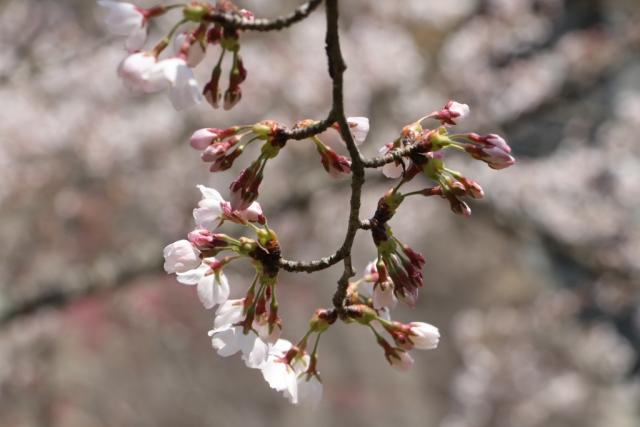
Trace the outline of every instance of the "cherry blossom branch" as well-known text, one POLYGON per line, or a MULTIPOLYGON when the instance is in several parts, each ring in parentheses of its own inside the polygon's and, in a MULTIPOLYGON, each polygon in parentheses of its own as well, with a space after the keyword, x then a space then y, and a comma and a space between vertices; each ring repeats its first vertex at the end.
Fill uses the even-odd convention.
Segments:
POLYGON ((307 262, 299 262, 280 259, 279 266, 288 271, 302 271, 308 273, 325 269, 339 262, 344 260, 344 271, 338 282, 338 287, 333 298, 333 304, 338 310, 342 310, 349 279, 355 274, 351 262, 351 251, 356 234, 361 227, 359 216, 361 204, 361 192, 365 179, 364 171, 365 167, 362 158, 351 133, 344 110, 343 89, 343 75, 346 69, 346 65, 342 56, 340 44, 338 22, 339 15, 337 0, 327 0, 326 7, 327 30, 325 39, 329 73, 332 79, 332 109, 327 119, 314 129, 306 129, 310 135, 315 135, 319 129, 335 122, 338 126, 341 135, 347 146, 352 162, 351 168, 352 173, 350 207, 347 231, 341 247, 333 254, 318 260, 307 262))
POLYGON ((240 16, 236 14, 214 12, 204 17, 205 21, 213 22, 240 30, 250 30, 263 32, 277 30, 281 30, 290 26, 304 19, 308 16, 318 7, 322 0, 310 0, 295 9, 294 11, 286 15, 271 19, 252 19, 240 16))

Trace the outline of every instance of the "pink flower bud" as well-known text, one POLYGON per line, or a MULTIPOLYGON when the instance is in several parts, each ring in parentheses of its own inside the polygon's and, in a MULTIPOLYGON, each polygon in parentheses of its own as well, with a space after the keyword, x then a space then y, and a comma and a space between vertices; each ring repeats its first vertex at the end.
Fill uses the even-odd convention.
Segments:
POLYGON ((475 199, 482 199, 484 196, 484 192, 482 188, 479 183, 473 180, 461 176, 460 181, 465 187, 466 191, 468 195, 475 199))
POLYGON ((209 146, 215 141, 219 139, 223 131, 222 129, 210 128, 204 128, 198 130, 194 132, 190 139, 190 144, 194 149, 199 150, 205 150, 209 146))
POLYGON ((188 239, 198 250, 203 251, 215 249, 228 246, 227 241, 222 238, 222 235, 214 233, 206 229, 196 229, 188 234, 188 239))
POLYGON ((467 203, 459 199, 451 194, 446 197, 449 201, 451 210, 455 213, 463 216, 467 217, 471 216, 471 210, 467 203))
POLYGON ((351 161, 347 158, 336 153, 330 148, 320 143, 316 146, 321 157, 321 161, 324 168, 333 178, 338 178, 344 174, 351 174, 351 161))
POLYGON ((259 187, 262 181, 263 177, 261 173, 259 173, 261 166, 261 161, 255 161, 250 167, 242 171, 237 179, 230 184, 231 196, 230 201, 232 209, 240 211, 249 208, 253 202, 257 199, 259 187))
POLYGON ((235 150, 229 154, 219 158, 214 161, 211 166, 210 169, 211 172, 217 172, 227 170, 232 166, 235 160, 242 154, 243 151, 240 146, 239 148, 235 150))
POLYGON ((511 154, 511 148, 508 144, 505 139, 500 136, 496 134, 490 134, 483 136, 481 136, 475 133, 471 133, 467 135, 469 139, 475 142, 492 147, 496 147, 507 153, 511 154))
POLYGON ((488 164, 491 168, 496 170, 503 169, 515 164, 515 158, 498 146, 491 146, 469 145, 471 144, 465 146, 465 150, 474 158, 483 161, 488 164))
POLYGON ((432 113, 429 117, 435 118, 441 121, 443 124, 456 125, 458 121, 462 120, 468 116, 470 112, 470 107, 466 104, 464 104, 453 101, 449 101, 443 108, 442 110, 432 113))
POLYGON ((215 142, 208 146, 203 152, 201 156, 201 159, 206 162, 213 162, 222 158, 227 154, 229 150, 237 144, 240 140, 240 138, 236 136, 220 142, 215 142))

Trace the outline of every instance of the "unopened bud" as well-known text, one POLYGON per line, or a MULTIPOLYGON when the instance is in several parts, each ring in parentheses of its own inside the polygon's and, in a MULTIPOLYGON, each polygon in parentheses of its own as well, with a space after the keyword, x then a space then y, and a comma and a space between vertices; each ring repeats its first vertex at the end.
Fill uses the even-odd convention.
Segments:
POLYGON ((357 304, 345 308, 345 312, 348 318, 352 319, 361 324, 366 325, 370 324, 374 320, 378 318, 377 312, 372 308, 362 304, 357 304))
POLYGON ((336 310, 318 309, 313 316, 310 321, 310 329, 314 332, 323 332, 327 330, 337 319, 337 314, 336 310))

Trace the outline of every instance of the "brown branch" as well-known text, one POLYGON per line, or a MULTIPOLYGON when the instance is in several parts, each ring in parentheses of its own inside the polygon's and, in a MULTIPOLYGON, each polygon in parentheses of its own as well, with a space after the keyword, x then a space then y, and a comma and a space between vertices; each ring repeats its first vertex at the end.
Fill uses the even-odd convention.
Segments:
POLYGON ((332 79, 332 106, 331 113, 324 124, 338 123, 340 133, 347 146, 351 159, 352 174, 350 207, 347 231, 342 245, 335 253, 322 259, 309 262, 298 262, 281 259, 279 263, 282 268, 289 271, 300 271, 311 272, 324 269, 342 260, 344 261, 344 270, 333 298, 334 307, 340 311, 343 307, 349 278, 355 274, 351 263, 351 251, 356 234, 362 225, 359 216, 361 204, 361 191, 365 180, 364 165, 361 155, 351 134, 344 110, 343 87, 343 77, 346 67, 341 51, 339 33, 338 20, 339 16, 337 0, 326 0, 326 9, 327 29, 325 38, 329 73, 332 79))
POLYGON ((420 143, 413 143, 415 144, 407 145, 402 148, 393 150, 392 152, 369 159, 365 159, 362 161, 364 168, 377 168, 389 163, 396 161, 401 161, 402 158, 420 150, 421 146, 420 143))
POLYGON ((318 7, 322 0, 309 0, 290 13, 276 18, 270 19, 258 18, 260 19, 247 19, 235 14, 214 12, 204 17, 205 21, 218 23, 224 26, 240 30, 250 30, 262 32, 277 30, 281 30, 290 26, 304 19, 308 16, 318 7))

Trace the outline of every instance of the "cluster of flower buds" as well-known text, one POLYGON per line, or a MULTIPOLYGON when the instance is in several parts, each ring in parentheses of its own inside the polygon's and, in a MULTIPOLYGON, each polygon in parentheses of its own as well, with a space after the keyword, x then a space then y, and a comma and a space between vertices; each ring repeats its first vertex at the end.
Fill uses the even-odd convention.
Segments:
POLYGON ((385 358, 392 367, 401 371, 407 371, 413 366, 414 360, 410 353, 412 349, 425 350, 436 349, 439 343, 440 335, 438 328, 430 324, 422 322, 412 322, 405 324, 391 320, 388 307, 377 309, 373 308, 371 298, 366 297, 370 294, 370 280, 366 277, 350 285, 350 299, 352 303, 345 308, 346 317, 351 321, 357 322, 370 328, 374 334, 377 344, 383 349, 385 358), (380 325, 377 329, 375 325, 380 325))
MULTIPOLYGON (((351 174, 351 161, 346 157, 337 153, 317 136, 312 136, 311 139, 314 143, 317 151, 320 156, 322 166, 331 177, 336 178, 351 174)), ((365 117, 348 117, 347 122, 352 138, 356 145, 361 145, 365 140, 369 131, 369 120, 365 117)), ((318 122, 311 120, 303 120, 295 124, 294 129, 303 129, 318 122)), ((332 128, 340 132, 338 125, 334 124, 332 128)))
POLYGON ((245 169, 240 174, 230 187, 232 192, 231 197, 231 209, 236 210, 243 210, 248 208, 257 198, 259 194, 259 188, 263 178, 263 173, 267 162, 278 155, 285 142, 280 136, 284 128, 275 121, 263 121, 251 126, 236 126, 225 129, 205 128, 198 130, 191 136, 190 143, 192 147, 202 152, 201 159, 207 163, 211 163, 210 172, 223 171, 229 169, 237 158, 244 152, 246 147, 255 141, 264 141, 260 153, 256 159, 245 169))
POLYGON ((99 0, 98 3, 107 10, 106 22, 108 30, 117 36, 127 36, 125 46, 130 53, 121 63, 118 69, 118 74, 130 90, 140 93, 151 93, 166 90, 173 105, 179 111, 201 102, 204 96, 214 108, 218 108, 222 97, 224 109, 231 109, 241 98, 242 94, 240 86, 248 75, 239 52, 240 48, 238 32, 213 23, 208 19, 214 14, 221 13, 238 15, 244 19, 253 19, 253 14, 246 10, 237 8, 229 0, 220 0, 214 5, 205 1, 193 1, 189 3, 154 7, 147 9, 128 3, 111 0, 99 0), (146 43, 148 23, 154 18, 163 15, 173 9, 182 9, 182 15, 166 37, 161 40, 151 49, 147 51, 143 50, 146 43), (219 45, 221 52, 210 79, 202 91, 193 72, 206 56, 207 47, 219 45), (227 51, 231 52, 233 57, 228 79, 229 83, 223 97, 219 88, 222 71, 221 66, 227 51))
POLYGON ((515 160, 511 154, 511 149, 505 140, 496 134, 480 135, 476 133, 458 134, 449 134, 449 128, 468 116, 470 109, 466 104, 449 101, 442 110, 436 111, 405 127, 395 141, 382 147, 380 153, 385 155, 410 146, 415 148, 397 160, 383 166, 382 171, 385 176, 394 179, 402 178, 400 185, 410 181, 418 175, 422 175, 438 184, 420 191, 404 194, 409 195, 420 194, 426 196, 437 195, 448 200, 453 212, 468 217, 471 213, 470 207, 462 198, 480 199, 485 196, 482 187, 475 181, 464 176, 460 173, 447 167, 444 161, 446 149, 453 149, 468 153, 475 159, 481 160, 494 169, 503 169, 514 164, 515 160), (422 121, 429 118, 439 120, 442 125, 434 129, 423 128, 422 121))
POLYGON ((314 406, 319 403, 322 393, 322 385, 317 367, 318 357, 317 353, 319 336, 337 319, 336 311, 319 309, 311 319, 309 330, 296 346, 280 337, 283 328, 276 292, 280 251, 276 234, 268 228, 266 219, 257 201, 241 209, 234 209, 232 203, 224 199, 217 190, 200 185, 201 199, 193 212, 196 228, 188 234, 187 238, 168 245, 164 248, 165 272, 176 275, 178 282, 187 285, 197 285, 197 293, 205 308, 211 309, 217 306, 213 327, 209 332, 213 348, 223 357, 240 354, 247 367, 260 370, 270 387, 280 392, 293 403, 306 402, 314 406), (223 271, 229 263, 242 258, 250 260, 256 272, 253 282, 245 292, 243 298, 229 300, 232 290, 223 271), (227 221, 247 227, 255 232, 257 238, 251 239, 246 237, 234 238, 217 231, 227 221), (312 352, 307 354, 307 341, 312 334, 317 334, 316 343, 312 352), (222 252, 228 252, 228 256, 220 257, 222 252))

